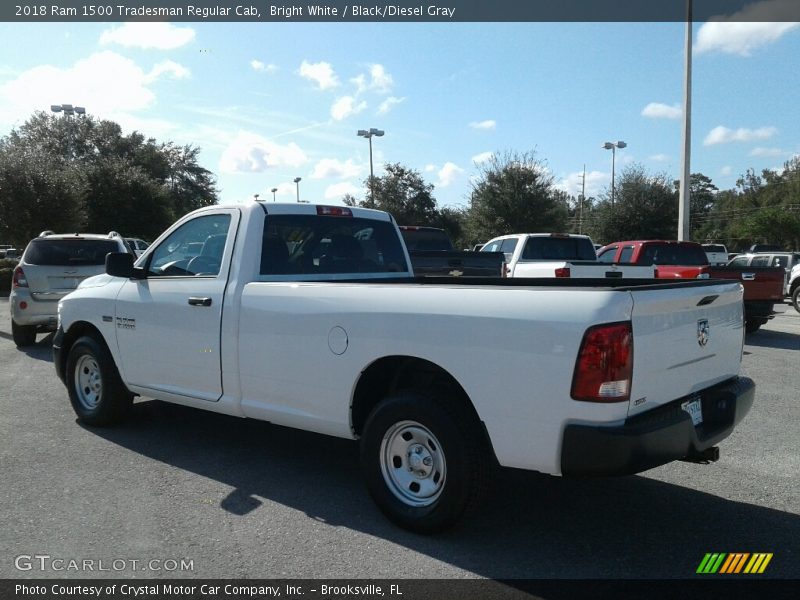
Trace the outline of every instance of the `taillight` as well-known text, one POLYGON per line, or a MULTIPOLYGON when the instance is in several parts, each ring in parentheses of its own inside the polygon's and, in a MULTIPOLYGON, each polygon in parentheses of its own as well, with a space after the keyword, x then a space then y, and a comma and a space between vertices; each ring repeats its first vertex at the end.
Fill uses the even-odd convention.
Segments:
POLYGON ((621 322, 590 327, 584 335, 575 368, 570 396, 576 400, 596 402, 621 402, 629 400, 633 366, 633 342, 631 322, 621 322))
POLYGON ((13 273, 12 288, 19 288, 23 287, 28 288, 28 283, 22 268, 18 266, 15 269, 13 273))
POLYGON ((332 206, 317 206, 317 214, 321 216, 332 216, 353 217, 351 209, 346 207, 332 206))
POLYGON ((561 268, 556 268, 555 271, 555 277, 558 278, 569 278, 570 276, 570 268, 568 267, 563 267, 561 268))

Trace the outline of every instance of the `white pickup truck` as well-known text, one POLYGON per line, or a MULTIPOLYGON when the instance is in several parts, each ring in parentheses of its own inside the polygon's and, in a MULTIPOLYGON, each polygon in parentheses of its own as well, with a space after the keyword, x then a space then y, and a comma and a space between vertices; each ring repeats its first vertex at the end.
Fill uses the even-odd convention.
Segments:
POLYGON ((98 427, 122 421, 136 395, 360 441, 361 460, 369 491, 383 512, 399 525, 422 533, 448 528, 481 503, 496 464, 564 476, 631 474, 679 459, 705 463, 717 459, 717 443, 727 437, 752 406, 755 384, 739 375, 743 338, 742 288, 738 283, 710 281, 655 283, 650 280, 607 280, 415 278, 397 226, 389 214, 368 209, 254 202, 247 205, 207 207, 183 217, 150 246, 134 265, 131 254, 109 253, 104 274, 88 279, 59 303, 59 322, 54 344, 54 363, 80 421, 98 427), (194 242, 203 244, 197 256, 186 256, 181 249, 194 242))
POLYGON ((493 239, 482 246, 481 252, 501 252, 505 253, 506 277, 541 278, 656 278, 655 265, 610 264, 602 263, 597 260, 595 245, 588 236, 577 234, 547 233, 507 234, 493 239))

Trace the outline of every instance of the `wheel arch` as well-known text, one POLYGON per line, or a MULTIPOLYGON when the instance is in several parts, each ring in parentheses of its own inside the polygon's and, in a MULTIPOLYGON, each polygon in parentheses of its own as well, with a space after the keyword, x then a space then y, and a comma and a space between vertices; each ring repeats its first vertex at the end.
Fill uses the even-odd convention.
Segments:
POLYGON ((418 389, 427 390, 433 387, 444 387, 452 391, 448 395, 448 401, 455 403, 467 410, 479 427, 489 448, 493 449, 490 437, 483 422, 472 401, 464 389, 453 375, 442 367, 428 360, 412 356, 395 355, 383 357, 374 361, 362 371, 353 393, 350 408, 350 423, 353 434, 358 437, 362 434, 364 426, 373 408, 385 397, 394 392, 405 389, 418 389))
POLYGON ((89 336, 106 346, 113 359, 114 354, 102 333, 96 326, 89 322, 85 321, 76 321, 70 325, 68 329, 64 331, 59 358, 60 363, 58 367, 61 373, 65 373, 67 361, 70 350, 76 341, 82 337, 89 336))

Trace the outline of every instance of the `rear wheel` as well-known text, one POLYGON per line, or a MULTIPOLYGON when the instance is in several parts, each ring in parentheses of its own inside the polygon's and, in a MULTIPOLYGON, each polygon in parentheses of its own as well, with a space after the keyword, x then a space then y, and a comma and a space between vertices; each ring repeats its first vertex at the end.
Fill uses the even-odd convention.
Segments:
POLYGON ((112 356, 104 344, 89 336, 85 336, 77 340, 70 349, 67 359, 66 372, 66 382, 71 403, 75 412, 82 421, 89 425, 100 426, 112 425, 124 419, 132 403, 133 396, 125 387, 122 382, 112 356))
POLYGON ((387 517, 399 526, 420 533, 432 533, 449 528, 462 518, 464 514, 478 508, 487 494, 493 467, 493 456, 483 433, 474 416, 462 406, 438 395, 407 390, 387 397, 376 406, 366 422, 361 443, 361 461, 370 494, 387 517))
POLYGON ((36 340, 36 327, 32 326, 18 325, 12 318, 12 335, 14 343, 18 347, 23 347, 35 344, 36 340))

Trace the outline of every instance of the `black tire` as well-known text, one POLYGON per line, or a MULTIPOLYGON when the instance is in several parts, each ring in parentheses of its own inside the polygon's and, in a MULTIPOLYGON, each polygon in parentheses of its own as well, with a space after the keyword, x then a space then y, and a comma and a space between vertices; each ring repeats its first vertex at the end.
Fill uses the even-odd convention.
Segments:
POLYGON ((441 391, 435 394, 413 390, 404 390, 385 398, 373 410, 366 422, 361 441, 361 463, 369 493, 382 511, 390 520, 401 527, 419 533, 435 533, 451 527, 466 514, 478 508, 487 497, 494 468, 494 456, 476 417, 457 401, 450 400, 441 391))
POLYGON ((36 342, 36 326, 30 326, 18 325, 12 318, 12 337, 14 342, 17 347, 24 347, 34 345, 36 342))
POLYGON ((791 295, 791 301, 794 308, 797 312, 800 312, 800 285, 796 286, 791 295))
POLYGON ((126 417, 132 403, 133 396, 126 388, 122 382, 112 356, 104 343, 89 336, 78 338, 69 351, 66 367, 66 383, 72 407, 81 421, 92 426, 108 426, 121 422, 126 417))

